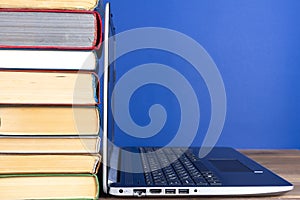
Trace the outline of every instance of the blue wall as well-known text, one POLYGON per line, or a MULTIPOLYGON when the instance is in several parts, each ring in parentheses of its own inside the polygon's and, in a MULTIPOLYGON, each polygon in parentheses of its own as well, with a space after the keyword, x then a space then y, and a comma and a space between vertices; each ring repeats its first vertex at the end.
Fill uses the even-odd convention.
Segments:
MULTIPOLYGON (((221 136, 218 141, 218 145, 240 148, 300 148, 300 0, 190 0, 186 1, 172 0, 110 0, 117 33, 130 29, 150 26, 167 28, 182 32, 194 39, 202 45, 214 60, 223 78, 227 96, 227 113, 225 125, 221 136)), ((166 125, 161 132, 152 138, 144 139, 131 137, 117 128, 116 137, 116 142, 121 145, 145 145, 149 144, 164 145, 174 136, 180 119, 180 111, 178 102, 170 91, 157 85, 147 85, 137 90, 132 97, 130 108, 133 119, 140 125, 147 125, 149 121, 147 113, 149 106, 155 103, 162 103, 169 114, 166 125)), ((117 60, 118 78, 135 66, 151 62, 161 63, 179 69, 195 88, 201 109, 201 121, 198 133, 192 145, 200 145, 210 120, 210 106, 209 95, 201 77, 194 75, 193 70, 189 63, 177 56, 167 52, 147 49, 130 53, 117 60)))

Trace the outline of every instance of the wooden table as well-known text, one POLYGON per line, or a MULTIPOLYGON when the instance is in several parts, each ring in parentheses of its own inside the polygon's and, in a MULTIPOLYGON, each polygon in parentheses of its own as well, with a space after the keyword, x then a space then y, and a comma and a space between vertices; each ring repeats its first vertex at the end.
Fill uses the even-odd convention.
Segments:
MULTIPOLYGON (((279 196, 259 197, 200 197, 193 197, 187 199, 207 199, 211 200, 220 199, 218 200, 225 199, 240 199, 238 200, 249 199, 253 200, 256 199, 290 199, 288 200, 295 199, 300 199, 300 150, 242 150, 241 152, 273 171, 290 182, 294 184, 294 190, 279 196)), ((119 199, 115 197, 102 197, 99 199, 115 199, 113 200, 119 199)), ((181 200, 187 197, 179 197, 177 198, 164 198, 171 200, 179 199, 181 200)), ((152 198, 150 199, 157 200, 162 198, 152 198)), ((125 198, 127 199, 138 199, 136 198, 125 198)), ((120 198, 120 199, 124 199, 124 198, 120 198)))

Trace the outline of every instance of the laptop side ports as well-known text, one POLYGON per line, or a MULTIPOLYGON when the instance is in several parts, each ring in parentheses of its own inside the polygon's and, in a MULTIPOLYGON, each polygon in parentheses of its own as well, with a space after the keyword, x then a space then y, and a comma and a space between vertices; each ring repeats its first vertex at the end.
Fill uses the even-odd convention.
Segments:
POLYGON ((162 191, 162 189, 150 189, 150 193, 155 194, 160 194, 162 191))
POLYGON ((179 189, 179 194, 189 194, 189 189, 179 189))
POLYGON ((134 189, 133 191, 133 195, 138 197, 142 197, 146 195, 146 189, 134 189))
POLYGON ((165 189, 165 194, 175 194, 176 192, 176 190, 174 189, 165 189))

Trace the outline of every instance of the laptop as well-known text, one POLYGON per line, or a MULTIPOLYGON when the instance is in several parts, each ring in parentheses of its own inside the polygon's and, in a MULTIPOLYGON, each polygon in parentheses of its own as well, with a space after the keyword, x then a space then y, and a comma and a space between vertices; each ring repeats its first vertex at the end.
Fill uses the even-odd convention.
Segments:
POLYGON ((163 197, 170 196, 205 196, 262 195, 278 194, 289 191, 293 189, 293 185, 264 167, 232 148, 224 147, 212 147, 207 155, 201 158, 198 156, 200 148, 166 147, 133 147, 119 148, 114 145, 114 124, 112 114, 113 101, 112 92, 115 81, 115 67, 114 56, 115 48, 114 27, 111 19, 110 4, 107 3, 105 9, 104 57, 103 108, 103 136, 102 141, 103 165, 103 189, 105 193, 117 196, 158 196, 163 197))

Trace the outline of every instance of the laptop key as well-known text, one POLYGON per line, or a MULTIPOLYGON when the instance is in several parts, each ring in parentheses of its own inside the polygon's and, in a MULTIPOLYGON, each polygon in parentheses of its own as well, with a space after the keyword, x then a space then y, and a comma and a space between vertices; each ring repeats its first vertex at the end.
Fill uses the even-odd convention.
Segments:
POLYGON ((177 181, 172 181, 168 182, 169 185, 176 186, 181 185, 181 183, 178 179, 177 181))
POLYGON ((163 186, 167 185, 167 182, 163 181, 159 182, 154 182, 154 185, 159 186, 163 186))
POLYGON ((219 182, 213 182, 209 184, 212 186, 221 186, 223 184, 219 182))
POLYGON ((202 177, 193 177, 193 180, 196 182, 207 182, 206 179, 205 179, 202 177))
POLYGON ((190 175, 194 177, 202 177, 201 173, 195 170, 195 172, 193 169, 191 172, 190 170, 190 175))
POLYGON ((185 185, 194 185, 194 183, 191 178, 187 179, 186 179, 182 181, 182 184, 185 185))
POLYGON ((146 184, 149 185, 153 185, 153 181, 149 179, 146 179, 146 184))
POLYGON ((196 185, 199 186, 207 186, 210 185, 206 182, 196 182, 196 185))

